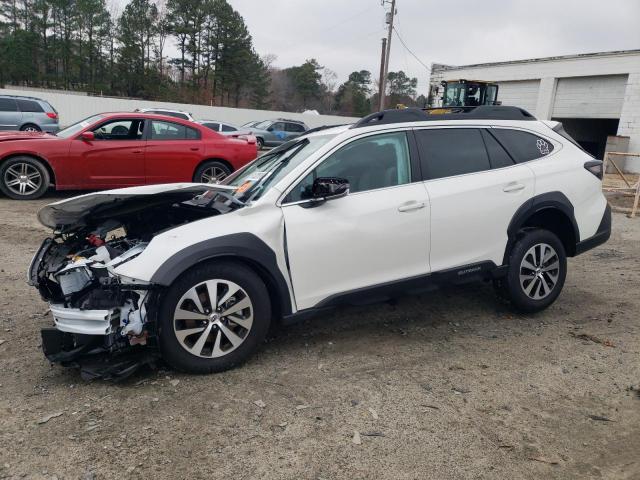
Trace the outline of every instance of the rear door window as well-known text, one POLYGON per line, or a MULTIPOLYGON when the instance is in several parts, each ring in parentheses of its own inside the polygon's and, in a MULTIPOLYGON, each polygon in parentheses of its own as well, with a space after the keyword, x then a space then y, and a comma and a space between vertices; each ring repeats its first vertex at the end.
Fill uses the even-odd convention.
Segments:
POLYGON ((554 146, 548 141, 534 134, 518 130, 499 128, 492 128, 491 132, 501 144, 509 153, 516 163, 522 163, 541 158, 546 156, 553 152, 554 146))
POLYGON ((291 123, 287 123, 286 126, 287 132, 300 133, 306 132, 303 126, 299 124, 291 123))
POLYGON ((220 124, 218 123, 208 122, 203 125, 210 129, 217 132, 220 130, 220 124))
POLYGON ((44 110, 38 102, 31 100, 21 99, 17 99, 16 102, 20 111, 25 112, 44 112, 44 110))
POLYGON ((10 98, 0 98, 0 111, 5 112, 17 112, 18 110, 17 105, 15 100, 10 98))
POLYGON ((482 129, 481 131, 489 155, 491 166, 494 169, 506 167, 514 165, 514 161, 508 153, 491 134, 488 130, 482 129))
POLYGON ((450 129, 438 129, 416 130, 415 134, 420 154, 423 173, 426 179, 437 179, 490 170, 491 166, 483 138, 479 129, 465 128, 452 128, 450 129))
POLYGON ((169 122, 154 120, 152 124, 150 139, 153 140, 193 140, 199 138, 199 132, 192 128, 187 127, 183 125, 169 122))
POLYGON ((228 132, 237 131, 237 129, 236 128, 229 125, 223 124, 222 125, 222 131, 224 132, 228 132))

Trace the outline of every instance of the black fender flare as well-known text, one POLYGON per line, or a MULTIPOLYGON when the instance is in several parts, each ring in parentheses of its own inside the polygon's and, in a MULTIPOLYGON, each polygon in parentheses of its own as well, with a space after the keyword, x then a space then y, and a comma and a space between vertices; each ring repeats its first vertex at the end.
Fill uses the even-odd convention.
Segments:
POLYGON ((575 216, 573 204, 563 193, 555 191, 538 195, 528 200, 517 209, 507 229, 508 241, 505 250, 503 261, 504 266, 508 263, 509 253, 516 241, 517 234, 529 218, 535 214, 544 210, 553 209, 560 211, 563 215, 567 217, 571 224, 576 242, 579 242, 580 238, 579 230, 575 216))
POLYGON ((282 315, 288 315, 292 313, 291 299, 288 286, 284 277, 279 268, 275 252, 265 243, 253 234, 247 233, 237 233, 214 238, 194 244, 178 252, 165 261, 150 279, 152 284, 168 287, 181 275, 191 268, 202 262, 221 257, 234 258, 247 264, 257 270, 257 274, 262 277, 266 276, 271 285, 273 292, 277 295, 282 315))

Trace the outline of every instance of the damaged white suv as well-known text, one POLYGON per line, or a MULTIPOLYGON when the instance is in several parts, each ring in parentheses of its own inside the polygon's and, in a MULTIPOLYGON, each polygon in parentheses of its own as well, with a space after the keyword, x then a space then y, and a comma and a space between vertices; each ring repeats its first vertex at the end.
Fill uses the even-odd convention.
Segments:
POLYGON ((602 164, 585 153, 556 122, 542 122, 516 107, 475 107, 441 111, 403 110, 379 112, 353 125, 317 131, 275 149, 230 177, 223 185, 161 185, 93 193, 51 204, 40 211, 39 220, 54 230, 33 259, 28 278, 50 305, 56 327, 43 329, 43 348, 50 361, 82 367, 84 375, 119 378, 160 357, 177 369, 203 373, 227 370, 248 358, 262 342, 272 321, 292 321, 340 304, 359 304, 426 290, 444 282, 493 281, 499 293, 521 311, 534 312, 548 307, 560 294, 566 275, 567 259, 608 240, 612 216, 601 190, 602 164))

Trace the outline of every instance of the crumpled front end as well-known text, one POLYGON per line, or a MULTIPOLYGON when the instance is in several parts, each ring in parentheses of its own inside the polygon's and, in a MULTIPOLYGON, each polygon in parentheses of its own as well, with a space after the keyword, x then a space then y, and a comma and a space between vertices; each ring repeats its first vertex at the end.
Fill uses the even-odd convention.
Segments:
POLYGON ((117 276, 115 268, 138 255, 145 249, 147 242, 116 237, 106 241, 104 232, 94 231, 83 239, 83 234, 47 239, 34 258, 29 271, 29 283, 38 288, 41 295, 49 304, 55 327, 42 329, 43 350, 49 360, 67 366, 80 366, 85 378, 103 377, 118 378, 131 374, 141 365, 153 362, 157 356, 154 345, 153 312, 149 305, 155 304, 157 292, 153 285, 117 276), (113 358, 118 366, 114 367, 113 358))
MULTIPOLYGON (((54 236, 45 240, 33 259, 28 272, 28 281, 49 304, 54 323, 53 327, 42 329, 43 350, 48 360, 67 366, 80 366, 85 378, 104 378, 119 379, 130 375, 143 365, 155 362, 159 357, 156 340, 156 313, 163 287, 117 274, 118 268, 142 254, 156 235, 169 229, 231 211, 228 201, 211 191, 211 186, 177 185, 129 189, 86 195, 47 206, 38 214, 42 224, 54 228, 54 236)), ((163 260, 151 258, 151 262, 163 260)))

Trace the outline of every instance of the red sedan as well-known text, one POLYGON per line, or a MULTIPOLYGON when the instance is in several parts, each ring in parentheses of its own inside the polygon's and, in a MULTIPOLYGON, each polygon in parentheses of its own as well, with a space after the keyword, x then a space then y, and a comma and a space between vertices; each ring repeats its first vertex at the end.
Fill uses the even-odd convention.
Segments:
POLYGON ((206 183, 219 181, 257 157, 257 149, 255 137, 243 135, 236 137, 223 136, 199 124, 167 116, 139 113, 109 113, 92 116, 53 135, 39 132, 0 132, 0 191, 13 199, 33 199, 42 196, 50 185, 59 190, 82 189, 105 189, 152 184, 178 182, 201 182, 206 183))

